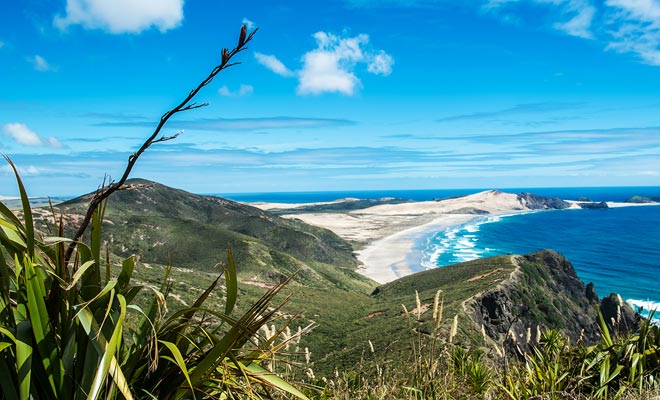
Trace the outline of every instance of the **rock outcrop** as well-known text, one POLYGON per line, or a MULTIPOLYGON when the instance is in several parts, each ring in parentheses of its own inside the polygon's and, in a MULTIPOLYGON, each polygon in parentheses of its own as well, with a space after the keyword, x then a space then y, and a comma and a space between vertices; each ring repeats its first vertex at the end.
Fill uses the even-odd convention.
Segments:
POLYGON ((521 204, 529 209, 535 210, 552 209, 564 209, 570 207, 570 203, 555 197, 549 197, 539 196, 534 194, 528 193, 521 193, 517 195, 519 200, 521 204))
POLYGON ((640 204, 653 203, 660 202, 660 196, 653 196, 649 197, 645 196, 633 196, 624 201, 627 203, 633 203, 640 204))
POLYGON ((498 343, 505 343, 507 348, 520 349, 524 351, 526 347, 535 343, 537 333, 550 329, 558 329, 570 338, 571 342, 581 341, 591 344, 600 338, 600 330, 598 325, 596 305, 600 304, 605 319, 610 326, 620 330, 625 329, 633 329, 640 323, 640 318, 618 295, 611 295, 599 302, 593 284, 586 285, 578 278, 571 263, 559 253, 549 250, 544 250, 539 252, 523 256, 514 256, 518 267, 508 280, 501 282, 498 286, 475 297, 467 307, 471 312, 476 323, 482 324, 487 335, 498 343))
POLYGON ((641 319, 639 314, 635 313, 631 306, 622 299, 621 296, 615 293, 611 293, 610 295, 603 298, 600 303, 600 309, 606 324, 611 331, 615 331, 619 333, 625 332, 635 328, 640 325, 641 319))
POLYGON ((578 207, 585 209, 605 209, 609 208, 608 204, 605 202, 588 202, 590 203, 584 202, 578 203, 578 207))

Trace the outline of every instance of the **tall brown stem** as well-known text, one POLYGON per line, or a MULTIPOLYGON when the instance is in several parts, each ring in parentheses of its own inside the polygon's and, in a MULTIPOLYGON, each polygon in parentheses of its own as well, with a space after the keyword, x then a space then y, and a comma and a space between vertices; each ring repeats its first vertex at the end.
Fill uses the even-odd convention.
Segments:
POLYGON ((230 51, 225 47, 221 53, 221 62, 213 68, 206 78, 199 83, 187 96, 182 102, 175 107, 164 113, 160 119, 158 124, 153 132, 145 141, 139 149, 128 158, 127 165, 120 179, 115 182, 110 182, 107 186, 103 185, 94 195, 91 200, 83 220, 77 230, 72 241, 66 250, 65 261, 67 265, 78 243, 83 236, 91 221, 94 212, 103 201, 124 185, 139 157, 152 145, 156 143, 168 141, 176 138, 180 133, 170 136, 159 136, 162 129, 171 117, 178 113, 195 109, 207 106, 207 103, 198 104, 191 101, 198 93, 201 89, 207 85, 224 69, 231 67, 241 63, 237 62, 232 63, 231 60, 235 55, 247 49, 247 45, 252 39, 258 28, 247 34, 247 27, 242 25, 237 45, 230 51))

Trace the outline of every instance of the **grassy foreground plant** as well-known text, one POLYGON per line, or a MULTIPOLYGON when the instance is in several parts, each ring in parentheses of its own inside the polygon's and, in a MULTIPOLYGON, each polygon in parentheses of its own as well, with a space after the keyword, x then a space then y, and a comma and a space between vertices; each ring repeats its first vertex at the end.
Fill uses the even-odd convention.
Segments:
POLYGON ((540 345, 526 355, 523 364, 505 376, 504 383, 499 387, 507 397, 513 400, 536 398, 559 399, 571 398, 580 399, 622 399, 633 398, 637 399, 656 398, 660 390, 660 327, 651 323, 654 314, 642 322, 638 331, 613 338, 598 309, 601 341, 589 347, 581 343, 569 346, 565 337, 555 330, 549 330, 543 334, 540 345))
POLYGON ((237 294, 236 271, 230 249, 224 266, 225 310, 208 304, 209 295, 219 287, 220 276, 207 288, 193 305, 168 316, 164 311, 164 304, 171 285, 167 274, 160 289, 152 291, 148 305, 142 309, 134 300, 145 289, 130 283, 136 260, 132 257, 124 260, 119 268, 113 268, 108 251, 103 252, 102 223, 107 198, 122 186, 138 158, 151 144, 174 138, 158 135, 164 124, 175 113, 204 106, 190 103, 191 99, 223 69, 232 65, 231 57, 244 49, 255 32, 248 34, 243 26, 236 48, 221 52, 221 62, 178 106, 164 114, 153 134, 130 159, 121 179, 100 189, 93 198, 85 218, 71 240, 64 237, 63 218, 54 212, 50 236, 44 238, 35 228, 27 194, 14 165, 5 157, 15 173, 23 208, 20 219, 0 201, 0 399, 47 399, 148 398, 152 399, 270 397, 268 391, 273 388, 286 392, 290 396, 305 398, 304 394, 261 366, 263 360, 273 358, 275 336, 257 346, 255 339, 260 328, 272 319, 279 308, 270 306, 275 296, 286 282, 270 290, 242 316, 232 317, 237 294), (127 322, 127 313, 136 313, 134 326, 127 322), (89 237, 83 241, 83 233, 91 226, 89 237))

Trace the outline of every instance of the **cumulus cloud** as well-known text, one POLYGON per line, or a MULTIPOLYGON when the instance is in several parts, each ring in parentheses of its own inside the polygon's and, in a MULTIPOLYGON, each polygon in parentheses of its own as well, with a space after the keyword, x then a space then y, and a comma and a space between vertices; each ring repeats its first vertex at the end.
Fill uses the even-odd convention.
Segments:
POLYGON ((278 75, 286 77, 290 77, 295 75, 294 72, 287 68, 276 56, 272 55, 263 54, 255 51, 254 55, 255 59, 262 65, 278 75))
POLYGON ((368 65, 368 71, 373 74, 387 76, 391 74, 392 70, 392 66, 394 62, 393 58, 382 50, 380 50, 375 56, 374 54, 372 61, 368 65))
POLYGON ((241 84, 237 91, 231 91, 228 86, 224 85, 218 90, 218 93, 223 96, 229 97, 240 96, 246 96, 251 95, 254 91, 253 85, 241 84))
POLYGON ((361 83, 353 71, 356 63, 364 58, 362 47, 369 40, 367 35, 362 34, 355 37, 342 39, 334 35, 323 32, 318 32, 313 35, 317 43, 318 48, 303 55, 303 67, 299 74, 299 84, 297 90, 299 94, 319 94, 325 92, 338 92, 351 96, 355 90, 361 83))
POLYGON ((16 142, 22 145, 34 147, 39 146, 55 148, 60 148, 64 146, 54 137, 49 137, 45 139, 41 138, 37 133, 28 128, 25 124, 16 122, 18 123, 8 123, 3 126, 3 130, 16 142))
POLYGON ((375 51, 369 47, 369 35, 361 34, 352 37, 348 36, 344 37, 324 32, 317 32, 313 36, 316 42, 316 48, 305 53, 301 56, 302 66, 299 70, 294 71, 285 66, 276 56, 259 53, 254 54, 259 63, 280 76, 298 78, 297 94, 318 94, 331 92, 352 95, 362 86, 361 82, 357 75, 358 66, 366 66, 366 72, 376 75, 386 76, 391 74, 394 61, 391 55, 382 50, 375 51))
POLYGON ((65 16, 56 15, 54 19, 54 25, 63 31, 72 25, 81 25, 86 29, 100 29, 114 34, 125 33, 139 33, 152 27, 156 28, 162 32, 178 27, 183 19, 183 0, 67 0, 65 16))
POLYGON ((392 57, 382 50, 375 52, 368 48, 369 36, 363 33, 353 37, 341 37, 327 32, 318 32, 313 35, 316 41, 317 48, 302 55, 303 66, 299 74, 299 84, 297 90, 298 94, 320 94, 326 92, 334 92, 351 95, 361 86, 361 82, 354 72, 359 64, 366 64, 368 73, 380 75, 389 75, 394 61, 392 57))
POLYGON ((49 72, 49 71, 53 72, 58 71, 56 67, 47 62, 45 58, 39 55, 33 55, 35 56, 28 57, 28 61, 32 64, 34 69, 41 72, 49 72))

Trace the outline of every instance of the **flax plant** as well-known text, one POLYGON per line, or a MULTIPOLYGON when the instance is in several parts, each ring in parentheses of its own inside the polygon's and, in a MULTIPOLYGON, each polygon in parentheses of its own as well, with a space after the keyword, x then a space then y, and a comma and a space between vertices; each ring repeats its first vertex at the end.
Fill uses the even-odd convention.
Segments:
POLYGON ((93 215, 89 242, 78 244, 73 262, 66 265, 63 256, 69 241, 63 235, 61 219, 53 218, 53 227, 58 236, 40 237, 34 227, 30 205, 20 177, 16 174, 23 207, 22 220, 0 202, 0 371, 0 399, 41 399, 156 398, 160 399, 262 397, 272 388, 287 392, 291 397, 306 398, 302 393, 262 366, 263 361, 271 357, 276 350, 271 346, 277 335, 255 348, 251 343, 259 329, 272 319, 279 307, 272 307, 273 299, 287 282, 272 288, 242 316, 232 317, 237 296, 236 269, 230 249, 222 273, 202 294, 193 305, 169 315, 162 312, 171 285, 168 269, 161 288, 152 294, 149 306, 143 310, 133 301, 143 288, 130 283, 136 260, 132 257, 123 260, 119 275, 114 276, 109 260, 102 253, 102 225, 105 202, 93 215), (210 294, 217 289, 220 278, 224 278, 226 300, 222 312, 208 302, 210 294), (126 315, 134 312, 139 318, 136 324, 128 325, 126 315))
POLYGON ((22 203, 21 219, 0 201, 0 399, 38 400, 43 399, 191 399, 270 398, 272 390, 285 392, 288 397, 306 399, 305 395, 265 367, 265 360, 274 358, 281 347, 274 344, 285 327, 260 344, 256 344, 259 330, 273 319, 281 306, 273 306, 274 299, 288 280, 270 290, 242 315, 233 316, 238 293, 236 269, 230 248, 227 252, 222 274, 203 292, 193 305, 169 314, 165 310, 165 301, 171 288, 168 269, 159 290, 151 292, 147 308, 142 308, 134 301, 143 288, 132 284, 132 275, 136 265, 134 256, 123 260, 118 272, 112 268, 109 251, 104 252, 102 229, 104 212, 109 196, 121 189, 138 159, 151 145, 174 139, 179 135, 167 136, 159 134, 172 115, 206 106, 192 102, 193 98, 223 70, 237 64, 231 61, 233 56, 245 50, 256 30, 249 32, 243 25, 236 45, 232 50, 222 49, 218 65, 175 107, 163 114, 155 129, 136 153, 132 154, 120 179, 104 185, 92 196, 86 213, 72 238, 65 238, 63 220, 53 208, 50 234, 46 237, 36 230, 27 193, 14 164, 5 156, 15 175, 22 203), (224 307, 209 303, 211 293, 220 289, 220 279, 224 279, 224 307), (134 319, 127 318, 128 313, 136 315, 134 319))

